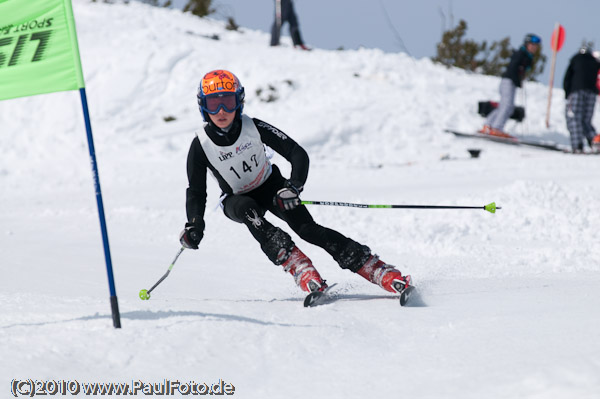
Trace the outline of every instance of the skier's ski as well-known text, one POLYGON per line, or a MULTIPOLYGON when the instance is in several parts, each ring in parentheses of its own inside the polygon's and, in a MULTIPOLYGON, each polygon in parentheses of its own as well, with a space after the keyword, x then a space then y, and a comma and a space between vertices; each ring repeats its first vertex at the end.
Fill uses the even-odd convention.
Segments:
POLYGON ((561 152, 571 152, 568 148, 562 146, 556 143, 521 139, 517 138, 506 138, 495 136, 477 133, 466 133, 453 130, 449 129, 445 129, 445 132, 451 133, 458 137, 474 138, 487 140, 495 142, 519 146, 519 145, 530 146, 538 148, 543 149, 561 152))
POLYGON ((336 285, 336 283, 327 287, 322 291, 314 291, 307 295, 304 301, 304 307, 311 307, 319 305, 323 298, 327 297, 327 292, 336 285))
MULTIPOLYGON (((333 284, 327 287, 324 291, 318 291, 312 292, 306 296, 304 303, 304 307, 312 307, 316 306, 333 301, 340 298, 333 298, 328 295, 328 291, 337 284, 333 284)), ((399 298, 400 306, 405 306, 409 301, 411 297, 416 291, 415 286, 410 285, 400 292, 399 296, 393 296, 388 298, 399 298)), ((345 298, 341 297, 342 301, 345 298)))
POLYGON ((414 292, 416 287, 412 286, 408 286, 403 290, 401 291, 399 301, 400 301, 400 305, 403 306, 409 301, 409 299, 414 292))

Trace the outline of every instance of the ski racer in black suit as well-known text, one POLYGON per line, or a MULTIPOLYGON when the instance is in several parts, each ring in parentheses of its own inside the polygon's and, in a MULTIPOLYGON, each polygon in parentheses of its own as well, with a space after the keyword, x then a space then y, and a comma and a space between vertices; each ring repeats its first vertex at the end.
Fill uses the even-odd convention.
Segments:
POLYGON ((243 114, 244 89, 237 77, 229 71, 217 70, 207 73, 201 80, 197 95, 201 114, 206 122, 203 132, 193 139, 187 159, 187 170, 189 185, 186 192, 186 211, 188 220, 180 236, 180 243, 186 248, 197 249, 203 237, 205 224, 204 217, 207 193, 206 178, 208 169, 214 175, 222 191, 222 207, 226 216, 233 221, 244 224, 260 245, 262 250, 274 265, 280 265, 293 276, 296 284, 303 290, 308 292, 325 290, 327 285, 308 257, 297 247, 288 233, 270 223, 265 217, 267 210, 286 222, 302 239, 327 251, 343 269, 347 269, 391 292, 398 293, 410 284, 410 276, 404 276, 394 267, 382 261, 367 247, 333 230, 317 224, 299 198, 308 175, 309 158, 305 150, 286 134, 270 124, 243 114), (265 150, 265 144, 281 155, 292 165, 290 179, 283 177, 278 167, 270 162, 265 150))

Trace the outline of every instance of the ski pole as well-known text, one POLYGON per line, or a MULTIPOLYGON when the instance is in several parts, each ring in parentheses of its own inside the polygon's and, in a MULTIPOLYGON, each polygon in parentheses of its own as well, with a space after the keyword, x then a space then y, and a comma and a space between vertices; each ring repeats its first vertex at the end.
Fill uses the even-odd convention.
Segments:
POLYGON ((170 272, 173 268, 175 264, 175 263, 184 249, 184 247, 181 247, 180 249, 173 260, 166 273, 148 290, 144 289, 140 290, 139 295, 140 299, 142 300, 146 300, 150 299, 150 295, 151 291, 155 289, 162 281, 166 279, 170 272))
POLYGON ((482 206, 449 206, 427 205, 383 205, 363 204, 329 201, 301 201, 301 204, 306 205, 313 205, 336 206, 359 208, 379 208, 402 209, 482 209, 494 214, 496 210, 502 208, 496 206, 495 202, 482 206))

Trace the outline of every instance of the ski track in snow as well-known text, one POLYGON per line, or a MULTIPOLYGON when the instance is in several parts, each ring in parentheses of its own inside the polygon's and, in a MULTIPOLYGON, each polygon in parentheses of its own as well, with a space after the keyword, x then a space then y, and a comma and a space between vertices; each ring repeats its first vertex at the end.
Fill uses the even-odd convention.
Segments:
MULTIPOLYGON (((292 49, 288 37, 281 48, 269 48, 267 34, 248 30, 228 32, 220 22, 135 3, 112 5, 75 0, 74 6, 99 168, 123 328, 112 328, 104 260, 80 104, 75 91, 0 102, 0 254, 3 276, 0 280, 0 337, 2 358, 0 390, 7 397, 12 379, 75 380, 82 382, 161 382, 166 379, 212 383, 222 379, 236 386, 235 398, 286 397, 360 398, 404 395, 417 398, 600 398, 600 295, 600 250, 598 246, 600 159, 456 138, 443 128, 472 131, 484 122, 476 113, 477 100, 498 99, 498 79, 440 67, 428 60, 374 50, 301 52, 292 49), (217 207, 219 189, 210 178, 205 237, 198 251, 185 250, 170 275, 144 303, 136 295, 163 276, 179 246, 177 237, 185 221, 186 155, 194 133, 203 129, 195 98, 198 81, 204 72, 221 67, 235 71, 247 90, 245 112, 277 126, 307 148, 312 164, 303 199, 383 204, 484 205, 494 200, 502 208, 494 215, 481 210, 434 211, 311 207, 316 221, 368 245, 386 261, 411 274, 420 291, 411 306, 401 308, 396 298, 339 267, 325 252, 292 236, 328 281, 337 283, 332 303, 309 309, 302 308, 303 295, 284 272, 269 263, 246 230, 225 218, 217 207), (481 157, 470 160, 467 148, 481 148, 481 157), (270 85, 280 99, 264 103, 270 85)), ((506 126, 523 137, 568 143, 562 91, 553 93, 551 129, 545 128, 547 86, 527 82, 527 123, 506 126)), ((275 157, 285 173, 290 167, 275 157)), ((600 126, 598 111, 593 124, 600 126)))

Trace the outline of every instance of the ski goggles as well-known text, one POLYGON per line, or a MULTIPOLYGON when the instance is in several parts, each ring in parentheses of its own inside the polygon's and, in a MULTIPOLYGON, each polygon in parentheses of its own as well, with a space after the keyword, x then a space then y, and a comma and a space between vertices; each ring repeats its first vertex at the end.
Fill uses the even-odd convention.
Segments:
POLYGON ((526 43, 540 44, 541 43, 541 39, 539 36, 531 34, 532 35, 528 35, 526 39, 526 43))
POLYGON ((203 99, 203 110, 212 115, 216 114, 222 109, 229 113, 236 111, 240 106, 240 102, 236 93, 224 93, 222 94, 215 94, 207 96, 203 99))

